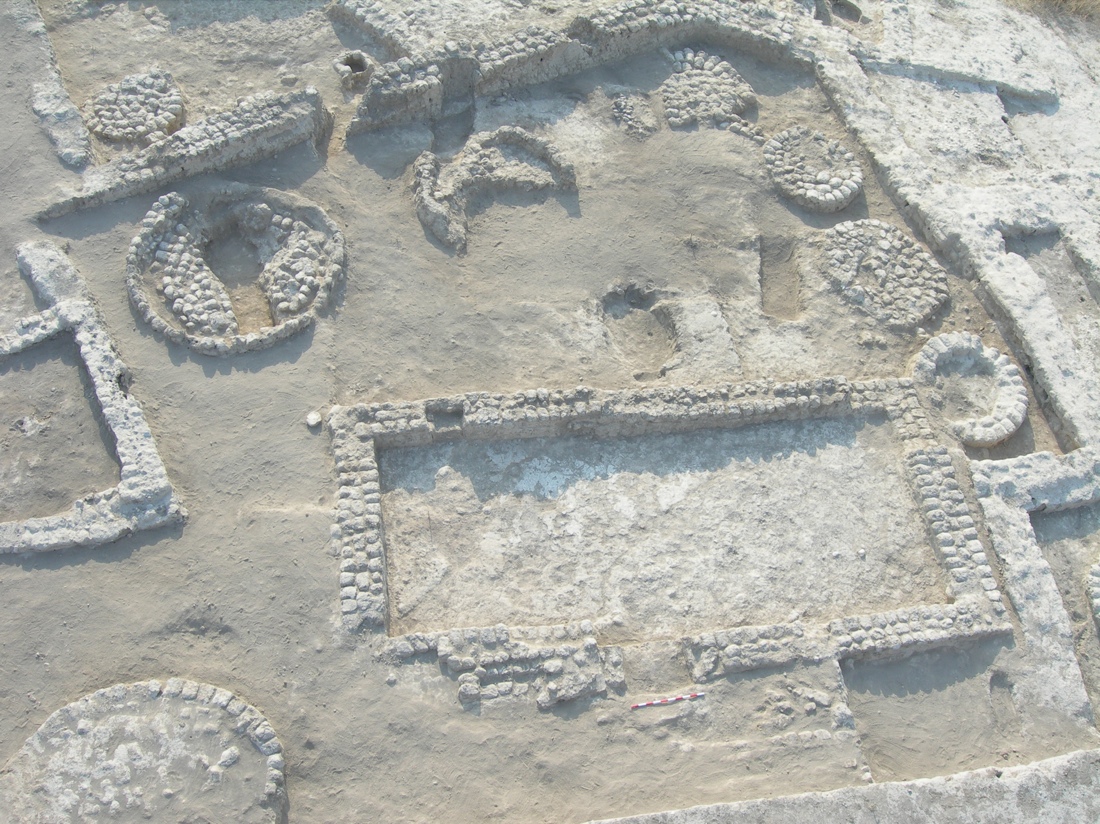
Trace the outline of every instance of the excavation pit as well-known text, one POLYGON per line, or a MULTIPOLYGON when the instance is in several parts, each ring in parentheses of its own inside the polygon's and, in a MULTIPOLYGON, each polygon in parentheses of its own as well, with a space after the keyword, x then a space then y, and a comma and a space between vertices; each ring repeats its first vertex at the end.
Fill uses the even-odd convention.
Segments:
POLYGON ((622 619, 623 640, 648 640, 723 626, 780 622, 796 614, 814 620, 944 600, 945 583, 904 477, 897 441, 889 422, 851 418, 771 422, 730 430, 709 430, 603 439, 579 436, 488 441, 470 440, 380 450, 379 460, 391 634, 438 630, 456 626, 546 625, 607 616, 622 619))

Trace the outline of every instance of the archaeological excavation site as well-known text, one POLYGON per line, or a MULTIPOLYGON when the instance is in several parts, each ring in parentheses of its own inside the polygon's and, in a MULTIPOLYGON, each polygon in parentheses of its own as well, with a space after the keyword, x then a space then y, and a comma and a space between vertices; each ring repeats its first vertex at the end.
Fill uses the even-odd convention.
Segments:
POLYGON ((0 824, 418 822, 541 824, 1009 823, 1100 821, 1100 13, 998 0, 0 0, 0 824))

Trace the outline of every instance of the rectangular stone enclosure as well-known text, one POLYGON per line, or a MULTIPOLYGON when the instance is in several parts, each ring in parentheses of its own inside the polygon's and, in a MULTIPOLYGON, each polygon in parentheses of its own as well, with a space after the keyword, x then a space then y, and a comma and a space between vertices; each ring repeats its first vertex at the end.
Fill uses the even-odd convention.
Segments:
MULTIPOLYGON (((846 410, 847 414, 725 423, 720 418, 694 425, 547 433, 545 425, 464 428, 461 412, 428 412, 425 422, 437 437, 373 437, 380 497, 380 542, 384 551, 386 624, 390 635, 494 624, 538 626, 590 619, 617 619, 624 641, 672 637, 719 626, 757 625, 805 619, 817 624, 841 616, 943 601, 948 584, 906 478, 901 439, 890 416, 846 410)), ((394 416, 375 410, 376 419, 394 416)))

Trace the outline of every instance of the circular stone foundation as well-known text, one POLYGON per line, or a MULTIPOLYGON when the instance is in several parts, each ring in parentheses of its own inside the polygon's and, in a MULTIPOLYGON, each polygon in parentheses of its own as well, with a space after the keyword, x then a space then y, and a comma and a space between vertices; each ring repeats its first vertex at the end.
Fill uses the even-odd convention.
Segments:
POLYGON ((802 126, 797 126, 786 130, 767 141, 763 148, 766 165, 773 180, 782 194, 804 207, 818 212, 829 213, 838 211, 849 205, 862 190, 863 178, 861 168, 853 153, 837 141, 829 140, 825 135, 802 126))
POLYGON ((332 288, 345 275, 346 255, 343 235, 320 208, 301 199, 275 190, 231 185, 192 202, 176 192, 161 197, 143 219, 141 232, 132 241, 127 260, 127 285, 131 301, 145 320, 164 337, 207 355, 226 355, 266 348, 307 328, 328 302, 332 288), (226 254, 219 253, 223 246, 231 247, 226 254))
POLYGON ((990 347, 985 346, 977 336, 967 332, 954 332, 933 337, 919 352, 913 365, 913 375, 923 404, 934 414, 946 419, 951 430, 965 444, 976 447, 989 447, 1005 441, 1017 431, 1027 416, 1028 400, 1026 387, 1017 367, 1007 356, 990 347), (977 391, 962 393, 952 392, 949 384, 953 381, 970 382, 977 391), (988 414, 957 417, 961 406, 991 409, 988 414), (959 394, 964 394, 963 403, 958 402, 959 394))
POLYGON ((666 80, 660 88, 667 121, 672 128, 685 128, 695 124, 704 124, 725 128, 735 122, 742 122, 741 114, 756 103, 756 95, 752 88, 727 61, 701 50, 684 49, 673 53, 675 73, 666 80))
POLYGON ((14 821, 75 822, 211 821, 256 824, 284 821, 287 807, 282 749, 273 729, 259 712, 224 689, 181 679, 170 679, 164 684, 154 681, 115 686, 92 693, 52 714, 8 764, 11 798, 0 800, 14 821))
POLYGON ((869 219, 841 223, 825 232, 825 267, 827 280, 850 303, 854 304, 887 327, 898 332, 910 332, 933 316, 946 302, 948 293, 946 273, 931 256, 897 228, 878 220, 869 219))
POLYGON ((108 142, 135 142, 150 143, 179 129, 183 118, 183 103, 182 96, 170 73, 155 69, 147 73, 128 76, 116 84, 107 87, 85 105, 84 117, 90 131, 108 142))

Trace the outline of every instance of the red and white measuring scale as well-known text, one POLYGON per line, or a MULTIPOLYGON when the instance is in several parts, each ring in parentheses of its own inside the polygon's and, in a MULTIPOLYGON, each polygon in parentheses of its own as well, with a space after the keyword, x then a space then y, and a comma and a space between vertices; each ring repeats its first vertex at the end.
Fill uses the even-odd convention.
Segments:
POLYGON ((705 692, 693 692, 646 702, 633 704, 631 710, 642 708, 670 704, 682 701, 704 697, 705 692))

